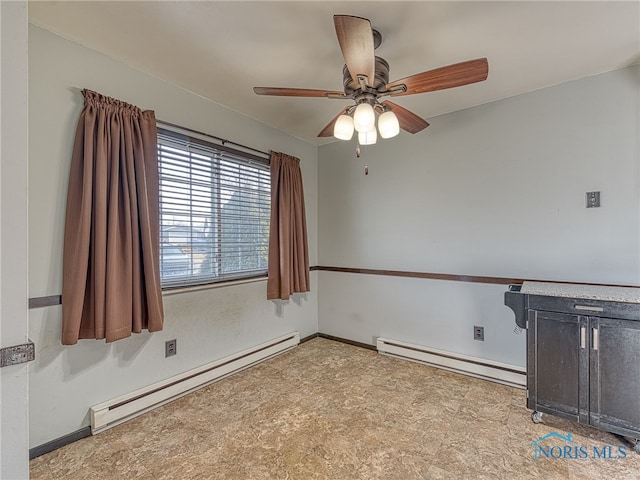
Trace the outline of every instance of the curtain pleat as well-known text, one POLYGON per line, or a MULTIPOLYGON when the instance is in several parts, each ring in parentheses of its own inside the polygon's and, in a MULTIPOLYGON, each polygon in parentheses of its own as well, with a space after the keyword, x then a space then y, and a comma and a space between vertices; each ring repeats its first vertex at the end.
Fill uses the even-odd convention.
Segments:
POLYGON ((268 266, 267 299, 288 299, 291 294, 309 291, 309 270, 308 247, 302 177, 299 158, 276 152, 272 152, 270 160, 271 186, 271 212, 268 266))
POLYGON ((159 331, 163 325, 163 310, 159 268, 159 233, 157 143, 157 131, 154 111, 141 111, 138 107, 83 89, 85 104, 78 123, 72 156, 67 197, 63 262, 63 305, 62 344, 69 345, 77 343, 78 339, 105 339, 110 342, 130 336, 132 332, 139 333, 144 329, 159 331))

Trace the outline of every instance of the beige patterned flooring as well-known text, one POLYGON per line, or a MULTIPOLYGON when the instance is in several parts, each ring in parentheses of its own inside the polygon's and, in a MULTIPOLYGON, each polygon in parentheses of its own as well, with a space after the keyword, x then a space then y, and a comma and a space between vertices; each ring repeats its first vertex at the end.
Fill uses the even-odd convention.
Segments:
MULTIPOLYGON (((87 438, 30 461, 31 479, 140 479, 144 480, 239 479, 396 479, 400 480, 423 479, 640 479, 640 456, 627 449, 625 459, 591 458, 593 447, 624 445, 614 436, 547 416, 544 424, 533 424, 525 404, 524 391, 380 355, 375 352, 316 337, 285 354, 223 380, 94 437, 87 438), (570 431, 575 446, 584 447, 590 458, 533 459, 533 440, 554 431, 564 435, 570 431)), ((547 449, 563 446, 563 442, 553 438, 547 440, 547 449)))

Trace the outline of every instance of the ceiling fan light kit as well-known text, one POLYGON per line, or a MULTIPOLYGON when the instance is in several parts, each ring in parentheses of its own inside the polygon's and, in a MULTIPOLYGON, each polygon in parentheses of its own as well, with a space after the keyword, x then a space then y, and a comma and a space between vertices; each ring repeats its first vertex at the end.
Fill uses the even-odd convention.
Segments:
POLYGON ((351 99, 356 104, 345 108, 319 133, 318 137, 334 137, 343 140, 352 139, 354 128, 358 133, 358 141, 360 145, 370 145, 376 143, 378 131, 382 139, 393 138, 401 129, 414 134, 429 126, 428 122, 412 112, 388 100, 380 101, 385 96, 400 96, 437 91, 484 81, 488 75, 488 63, 486 57, 446 66, 416 74, 389 83, 389 63, 380 57, 375 56, 374 51, 382 42, 382 37, 379 31, 372 28, 369 19, 346 15, 334 15, 334 24, 338 40, 345 62, 343 69, 343 81, 344 93, 339 91, 273 87, 254 87, 254 92, 259 95, 312 97, 322 97, 336 99, 351 99), (375 125, 378 114, 377 131, 375 125))
MULTIPOLYGON (((346 113, 339 116, 334 125, 333 134, 335 138, 342 140, 351 140, 354 130, 358 132, 360 138, 367 138, 366 144, 362 140, 358 140, 361 145, 368 145, 375 144, 377 139, 377 134, 375 124, 375 110, 368 103, 361 103, 355 110, 352 117, 346 113)), ((399 122, 395 114, 390 110, 386 110, 378 117, 378 128, 381 138, 386 139, 391 138, 399 134, 400 127, 399 122)))
POLYGON ((400 129, 399 122, 395 114, 387 107, 383 107, 379 104, 374 107, 370 104, 375 104, 375 98, 364 97, 354 109, 349 109, 346 114, 341 114, 335 122, 333 130, 334 137, 341 140, 351 140, 354 128, 359 134, 359 144, 364 145, 371 145, 376 143, 377 139, 377 134, 375 125, 376 115, 376 109, 383 111, 378 118, 378 129, 381 137, 387 139, 397 135, 400 129), (352 111, 353 118, 349 115, 352 111))

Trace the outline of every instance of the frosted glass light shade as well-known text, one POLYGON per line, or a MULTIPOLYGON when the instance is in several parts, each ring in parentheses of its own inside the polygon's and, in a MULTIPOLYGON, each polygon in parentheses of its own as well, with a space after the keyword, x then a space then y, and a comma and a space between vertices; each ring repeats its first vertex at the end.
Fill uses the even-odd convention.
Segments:
POLYGON ((400 129, 398 120, 395 114, 391 111, 386 111, 379 116, 378 123, 378 127, 380 135, 383 139, 391 138, 398 135, 400 129))
POLYGON ((367 132, 373 128, 375 124, 375 113, 373 108, 370 104, 366 103, 360 103, 356 108, 354 112, 353 118, 355 129, 359 132, 367 132))
POLYGON ((347 115, 340 115, 334 125, 334 137, 343 140, 349 140, 352 138, 354 130, 354 122, 351 116, 347 115))
POLYGON ((369 131, 361 132, 358 133, 358 141, 360 145, 372 145, 376 143, 377 139, 377 132, 374 125, 369 131))

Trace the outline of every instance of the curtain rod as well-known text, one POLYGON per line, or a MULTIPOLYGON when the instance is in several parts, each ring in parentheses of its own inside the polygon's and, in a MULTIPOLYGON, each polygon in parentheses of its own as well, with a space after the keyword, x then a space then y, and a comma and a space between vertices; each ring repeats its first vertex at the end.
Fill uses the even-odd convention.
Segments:
POLYGON ((199 131, 186 127, 161 120, 156 118, 156 122, 162 125, 171 127, 175 128, 200 135, 220 141, 224 145, 229 144, 259 153, 266 156, 268 158, 270 157, 270 153, 259 150, 248 146, 215 136, 208 133, 203 132, 199 131))
MULTIPOLYGON (((271 154, 270 152, 266 152, 238 143, 212 135, 211 134, 199 131, 186 127, 157 119, 156 118, 156 123, 159 123, 163 125, 179 129, 200 135, 211 138, 222 143, 222 145, 229 144, 262 154, 268 158, 270 158, 271 154)), ((74 85, 70 85, 72 89, 76 89, 80 91, 85 90, 85 88, 74 85)))

